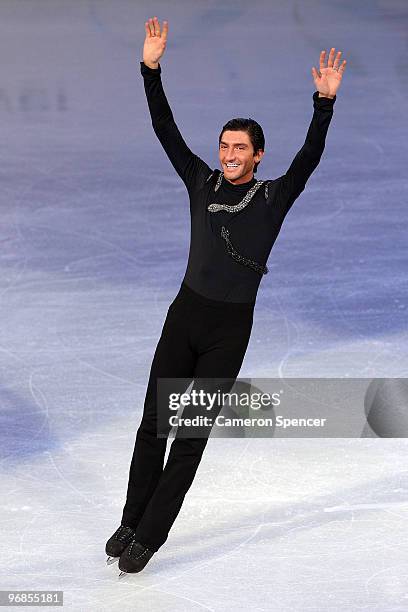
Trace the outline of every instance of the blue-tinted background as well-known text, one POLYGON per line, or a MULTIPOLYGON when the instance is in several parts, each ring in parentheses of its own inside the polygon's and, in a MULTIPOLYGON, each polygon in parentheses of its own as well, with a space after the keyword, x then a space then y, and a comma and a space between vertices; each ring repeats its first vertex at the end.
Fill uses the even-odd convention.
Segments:
POLYGON ((256 177, 266 179, 283 175, 304 141, 313 111, 311 66, 318 67, 320 50, 336 46, 348 63, 335 106, 322 160, 286 219, 260 287, 252 336, 241 372, 244 377, 311 376, 405 377, 407 372, 407 191, 408 7, 405 1, 225 1, 3 0, 0 5, 1 214, 0 219, 0 435, 3 539, 6 552, 0 588, 63 588, 67 607, 84 610, 202 610, 403 610, 407 600, 406 444, 404 440, 212 440, 166 545, 145 573, 118 585, 115 568, 104 566, 104 543, 120 519, 134 437, 140 419, 148 373, 168 305, 177 292, 186 267, 190 231, 187 192, 164 153, 152 129, 140 73, 145 21, 155 15, 169 21, 169 45, 161 62, 163 83, 178 126, 189 146, 212 167, 218 167, 217 138, 223 123, 235 116, 251 116, 263 125, 267 148, 256 177))

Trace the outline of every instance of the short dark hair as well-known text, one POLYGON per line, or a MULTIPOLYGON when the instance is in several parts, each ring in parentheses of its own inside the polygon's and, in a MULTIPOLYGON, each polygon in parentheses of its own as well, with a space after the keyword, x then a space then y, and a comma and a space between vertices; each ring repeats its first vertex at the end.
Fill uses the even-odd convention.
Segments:
MULTIPOLYGON (((223 127, 219 137, 219 146, 224 131, 230 130, 233 131, 243 131, 247 132, 254 150, 254 154, 256 154, 260 148, 264 152, 265 142, 264 134, 261 126, 253 118, 233 118, 226 123, 223 127)), ((254 166, 254 173, 256 173, 259 162, 256 162, 254 166)))

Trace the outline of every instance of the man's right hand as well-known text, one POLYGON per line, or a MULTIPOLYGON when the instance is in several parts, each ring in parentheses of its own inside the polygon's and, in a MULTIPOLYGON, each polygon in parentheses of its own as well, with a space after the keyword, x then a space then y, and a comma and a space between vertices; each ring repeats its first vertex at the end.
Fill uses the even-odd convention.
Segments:
POLYGON ((146 37, 144 42, 143 55, 143 61, 145 65, 153 69, 157 69, 159 60, 164 53, 166 46, 168 27, 168 22, 163 20, 163 29, 161 33, 159 21, 157 17, 149 19, 145 24, 146 37))

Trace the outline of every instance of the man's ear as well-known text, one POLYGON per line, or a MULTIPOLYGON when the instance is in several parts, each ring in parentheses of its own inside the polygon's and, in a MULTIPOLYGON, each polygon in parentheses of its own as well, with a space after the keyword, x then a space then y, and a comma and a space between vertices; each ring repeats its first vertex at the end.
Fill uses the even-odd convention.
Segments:
POLYGON ((258 163, 262 158, 264 154, 264 151, 260 149, 259 149, 255 157, 255 162, 258 163))

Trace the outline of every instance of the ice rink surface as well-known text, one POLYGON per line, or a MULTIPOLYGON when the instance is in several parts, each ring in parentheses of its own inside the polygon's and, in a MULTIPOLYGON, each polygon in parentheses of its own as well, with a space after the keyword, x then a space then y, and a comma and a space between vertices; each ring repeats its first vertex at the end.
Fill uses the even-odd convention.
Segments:
POLYGON ((162 62, 162 82, 180 130, 192 150, 214 168, 219 167, 217 145, 220 128, 233 116, 254 117, 264 128, 267 148, 256 178, 276 178, 286 171, 303 142, 313 113, 311 68, 318 65, 320 51, 335 46, 349 62, 335 105, 322 160, 286 219, 268 263, 271 272, 261 281, 251 340, 241 372, 244 377, 407 377, 408 368, 407 329, 407 193, 408 5, 404 0, 275 2, 230 0, 156 2, 113 0, 2 0, 0 5, 1 203, 0 229, 1 487, 1 589, 63 589, 65 608, 84 611, 137 610, 172 611, 348 611, 387 612, 408 610, 407 445, 405 439, 211 439, 169 538, 142 573, 119 580, 117 566, 105 566, 104 543, 119 524, 136 430, 139 423, 151 360, 168 307, 177 292, 186 267, 190 231, 187 193, 151 128, 140 69, 145 19, 155 15, 169 21, 169 42, 162 62))

